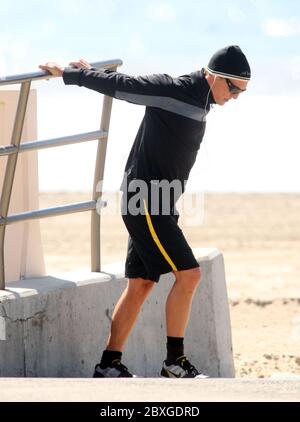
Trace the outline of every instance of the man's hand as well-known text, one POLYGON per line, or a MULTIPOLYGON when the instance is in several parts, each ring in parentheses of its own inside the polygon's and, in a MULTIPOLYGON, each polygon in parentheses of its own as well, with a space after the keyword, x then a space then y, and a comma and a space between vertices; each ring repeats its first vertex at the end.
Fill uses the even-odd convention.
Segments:
MULTIPOLYGON (((47 62, 46 64, 40 65, 39 64, 40 69, 47 71, 54 76, 62 76, 64 71, 64 67, 54 62, 47 62)), ((70 62, 70 66, 81 69, 91 69, 92 67, 88 62, 83 59, 79 59, 78 61, 74 61, 70 62)))
POLYGON ((83 59, 79 59, 78 61, 73 61, 69 63, 70 65, 71 66, 76 68, 91 69, 92 67, 88 62, 83 59))
POLYGON ((64 67, 56 63, 52 62, 47 62, 46 64, 40 65, 39 64, 39 68, 45 71, 47 71, 54 76, 62 76, 64 71, 64 67))

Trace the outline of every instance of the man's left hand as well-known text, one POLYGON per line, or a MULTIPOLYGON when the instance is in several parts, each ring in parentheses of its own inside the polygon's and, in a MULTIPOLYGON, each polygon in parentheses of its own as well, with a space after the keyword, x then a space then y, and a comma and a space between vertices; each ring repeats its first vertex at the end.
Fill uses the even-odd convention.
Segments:
POLYGON ((92 67, 87 61, 83 59, 79 59, 78 61, 73 61, 69 63, 70 66, 81 69, 81 68, 86 69, 91 69, 92 67))

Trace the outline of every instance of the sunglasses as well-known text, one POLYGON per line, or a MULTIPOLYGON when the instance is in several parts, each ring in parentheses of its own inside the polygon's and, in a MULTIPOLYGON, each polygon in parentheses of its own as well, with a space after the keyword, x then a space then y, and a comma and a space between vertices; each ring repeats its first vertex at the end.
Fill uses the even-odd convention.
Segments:
POLYGON ((232 83, 230 79, 226 78, 225 78, 229 91, 232 94, 238 94, 242 92, 246 91, 246 89, 242 89, 238 87, 234 84, 232 83))

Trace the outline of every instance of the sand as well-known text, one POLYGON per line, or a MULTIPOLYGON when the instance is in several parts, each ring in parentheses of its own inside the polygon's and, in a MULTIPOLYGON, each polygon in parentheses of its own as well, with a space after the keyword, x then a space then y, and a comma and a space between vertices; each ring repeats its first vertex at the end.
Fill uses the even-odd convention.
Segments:
MULTIPOLYGON (((192 247, 216 247, 223 253, 224 257, 232 326, 233 346, 237 377, 279 377, 283 374, 292 374, 300 376, 300 194, 209 194, 203 195, 203 221, 195 225, 190 225, 188 220, 183 214, 179 222, 192 247)), ((90 266, 90 212, 41 220, 42 236, 48 274, 90 266)), ((117 208, 113 214, 112 205, 119 203, 116 194, 104 194, 110 205, 103 211, 102 226, 102 264, 124 260, 126 253, 127 233, 117 208)), ((89 193, 40 193, 40 208, 59 204, 86 201, 91 198, 89 193)))

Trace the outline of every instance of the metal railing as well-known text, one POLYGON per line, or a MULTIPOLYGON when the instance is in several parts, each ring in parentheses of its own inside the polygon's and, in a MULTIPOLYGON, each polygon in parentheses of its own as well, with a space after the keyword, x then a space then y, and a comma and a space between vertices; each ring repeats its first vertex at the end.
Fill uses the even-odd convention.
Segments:
MULTIPOLYGON (((36 73, 23 74, 4 77, 0 77, 0 87, 4 85, 21 84, 21 86, 10 145, 0 146, 0 156, 8 156, 6 166, 0 203, 0 289, 5 290, 5 267, 4 246, 6 227, 9 224, 17 222, 86 211, 91 211, 91 271, 100 272, 101 268, 100 226, 101 220, 100 212, 96 212, 100 205, 106 205, 101 201, 102 195, 102 187, 98 191, 98 183, 103 180, 108 135, 112 104, 112 98, 104 95, 101 119, 100 130, 63 137, 45 140, 41 140, 32 141, 20 144, 31 83, 33 81, 53 78, 54 76, 44 72, 34 72, 36 73), (8 213, 18 157, 18 154, 28 151, 73 144, 89 141, 98 139, 98 144, 94 175, 92 201, 69 204, 51 208, 25 212, 8 216, 8 213)), ((122 61, 118 59, 92 63, 92 67, 116 70, 118 66, 122 66, 122 61)))

